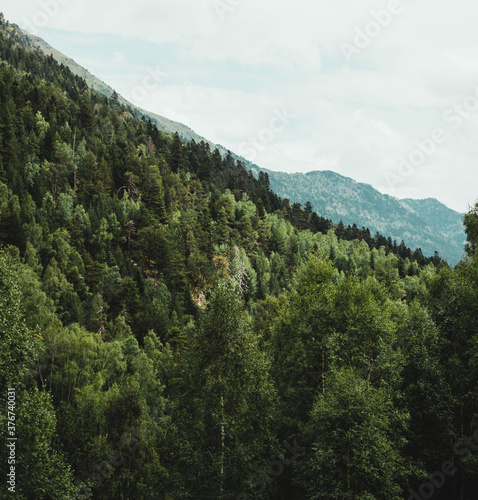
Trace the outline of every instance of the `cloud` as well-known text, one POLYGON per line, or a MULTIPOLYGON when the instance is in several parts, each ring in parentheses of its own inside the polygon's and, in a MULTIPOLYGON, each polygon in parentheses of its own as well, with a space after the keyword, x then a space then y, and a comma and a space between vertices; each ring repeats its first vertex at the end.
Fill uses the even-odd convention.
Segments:
POLYGON ((453 3, 443 0, 399 0, 403 10, 347 62, 341 49, 343 43, 353 44, 356 34, 376 18, 373 13, 387 8, 389 2, 381 0, 339 0, 335 2, 300 0, 294 3, 289 0, 183 0, 94 1, 50 0, 3 1, 2 8, 7 18, 16 23, 33 26, 46 38, 52 37, 60 50, 75 58, 120 92, 130 94, 148 71, 160 65, 169 75, 150 91, 141 105, 150 110, 185 123, 204 136, 236 151, 245 143, 249 144, 267 127, 276 107, 286 109, 296 117, 261 150, 255 147, 254 160, 265 168, 302 171, 329 168, 399 196, 436 197, 462 212, 478 196, 474 191, 478 113, 457 130, 419 170, 393 189, 385 182, 384 171, 443 122, 443 113, 472 93, 478 84, 478 32, 475 28, 478 5, 471 0, 458 0, 453 3), (45 12, 51 12, 43 26, 34 26, 34 19, 45 19, 45 12))
POLYGON ((113 55, 112 63, 115 65, 122 64, 127 61, 125 55, 120 52, 114 52, 113 55))

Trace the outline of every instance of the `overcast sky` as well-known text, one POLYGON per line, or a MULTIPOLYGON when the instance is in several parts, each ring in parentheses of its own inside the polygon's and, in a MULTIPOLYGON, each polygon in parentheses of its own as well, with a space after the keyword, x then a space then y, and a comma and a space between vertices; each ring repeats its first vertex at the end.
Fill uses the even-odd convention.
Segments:
POLYGON ((478 200, 478 40, 476 0, 360 0, 192 0, 80 1, 66 0, 3 0, 0 7, 7 19, 47 40, 50 44, 78 62, 130 100, 144 108, 183 123, 211 141, 219 143, 263 167, 290 172, 333 170, 400 198, 436 198, 461 213, 478 200))

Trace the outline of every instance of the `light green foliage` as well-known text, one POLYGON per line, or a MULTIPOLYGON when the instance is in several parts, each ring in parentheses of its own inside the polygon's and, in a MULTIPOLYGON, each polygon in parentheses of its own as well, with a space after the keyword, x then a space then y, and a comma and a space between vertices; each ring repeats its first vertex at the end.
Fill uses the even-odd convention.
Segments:
POLYGON ((74 500, 79 498, 79 488, 75 483, 73 473, 61 453, 57 451, 54 442, 57 438, 56 428, 57 424, 54 408, 49 393, 35 389, 31 391, 23 391, 20 397, 17 424, 18 434, 21 438, 18 451, 21 458, 18 462, 17 474, 21 479, 18 483, 16 497, 21 499, 56 500, 74 500))
POLYGON ((36 123, 36 127, 39 135, 38 136, 40 140, 44 139, 46 133, 50 126, 48 122, 46 121, 42 115, 41 111, 38 111, 35 117, 36 123))
MULTIPOLYGON (((21 457, 16 468, 17 477, 22 478, 18 483, 18 498, 25 499, 34 498, 73 499, 75 494, 71 470, 53 444, 56 434, 56 420, 55 413, 49 394, 35 389, 25 389, 24 383, 29 369, 43 348, 40 334, 29 328, 22 314, 34 312, 30 309, 36 306, 38 313, 37 322, 45 321, 42 327, 49 323, 46 317, 41 315, 42 307, 41 300, 45 298, 34 293, 32 302, 32 289, 38 286, 32 271, 23 268, 21 272, 16 271, 18 264, 0 250, 0 380, 1 394, 0 398, 3 408, 7 408, 6 399, 6 388, 14 388, 16 395, 16 405, 11 413, 15 416, 15 435, 22 438, 16 442, 16 456, 21 457), (25 279, 23 285, 26 300, 22 300, 22 295, 19 285, 21 277, 25 279)), ((2 440, 6 443, 7 414, 5 410, 0 413, 1 434, 2 440)), ((5 469, 7 462, 4 450, 2 454, 2 473, 6 474, 5 469)), ((29 316, 30 325, 33 318, 29 316)))
MULTIPOLYGON (((40 348, 41 337, 38 333, 27 326, 23 317, 21 306, 22 294, 17 274, 14 269, 14 262, 12 258, 0 250, 0 350, 0 378, 1 382, 0 386, 4 389, 8 387, 16 387, 22 383, 22 378, 40 348)), ((1 398, 5 396, 3 392, 1 398)))
POLYGON ((61 193, 58 198, 56 205, 56 216, 60 223, 68 223, 71 221, 73 214, 73 208, 74 204, 73 199, 71 195, 65 193, 61 193))

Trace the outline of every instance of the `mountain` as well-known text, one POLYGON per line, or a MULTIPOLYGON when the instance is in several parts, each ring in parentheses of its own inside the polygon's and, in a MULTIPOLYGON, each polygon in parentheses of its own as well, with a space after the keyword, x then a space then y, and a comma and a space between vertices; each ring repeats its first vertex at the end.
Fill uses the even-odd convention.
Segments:
POLYGON ((416 200, 408 199, 400 200, 394 197, 381 193, 370 185, 359 182, 330 171, 319 171, 289 174, 261 169, 269 175, 271 189, 280 196, 305 205, 307 201, 311 202, 315 212, 336 222, 342 220, 344 224, 355 224, 359 227, 366 226, 373 232, 377 231, 399 241, 404 240, 408 246, 421 248, 425 255, 431 255, 436 251, 452 264, 456 264, 463 256, 466 237, 463 226, 463 216, 434 199, 416 200))
POLYGON ((416 211, 424 221, 439 231, 444 237, 449 238, 455 241, 459 244, 459 248, 462 248, 466 237, 463 224, 463 215, 451 209, 435 199, 431 198, 417 200, 408 198, 401 200, 416 211))
MULTIPOLYGON (((7 444, 0 452, 0 471, 15 499, 217 499, 261 498, 265 500, 400 499, 433 488, 429 471, 437 468, 455 440, 462 456, 476 447, 468 432, 475 427, 477 413, 478 254, 477 205, 466 219, 471 256, 455 269, 415 251, 353 226, 336 225, 270 191, 270 178, 262 171, 256 177, 229 154, 223 156, 203 142, 185 141, 138 117, 116 99, 101 95, 53 57, 25 49, 0 14, 0 382, 0 438, 7 444)), ((478 486, 475 469, 459 459, 442 469, 441 498, 475 499, 478 486), (454 466, 455 480, 443 481, 454 466)))
MULTIPOLYGON (((432 255, 437 251, 452 264, 456 264, 462 257, 465 238, 461 215, 435 200, 400 200, 380 193, 370 185, 362 184, 330 171, 290 174, 261 169, 269 174, 272 189, 280 196, 303 205, 309 200, 317 212, 337 223, 341 220, 346 224, 368 227, 374 233, 378 231, 399 241, 404 240, 408 247, 421 248, 425 255, 432 255)), ((89 87, 109 98, 114 94, 115 90, 97 77, 39 37, 30 34, 11 24, 9 28, 20 31, 25 46, 51 56, 87 82, 89 87)), ((217 148, 223 157, 228 153, 227 149, 204 138, 185 125, 140 108, 118 94, 118 102, 131 108, 138 117, 146 116, 165 133, 178 132, 181 139, 188 141, 203 142, 209 145, 213 150, 217 148)), ((246 167, 257 174, 260 167, 233 153, 232 157, 243 162, 246 167)))
MULTIPOLYGON (((24 30, 21 30, 26 45, 47 55, 53 56, 59 63, 64 65, 69 68, 72 73, 82 78, 87 82, 88 86, 100 94, 109 98, 116 92, 113 88, 95 76, 71 58, 65 55, 53 47, 40 37, 33 35, 24 30)), ((229 152, 222 146, 215 144, 196 133, 188 126, 143 109, 135 105, 118 94, 118 101, 122 104, 132 109, 138 117, 144 116, 149 119, 163 131, 169 133, 173 133, 178 132, 181 139, 188 141, 204 142, 210 145, 214 150, 217 146, 223 156, 229 152)))

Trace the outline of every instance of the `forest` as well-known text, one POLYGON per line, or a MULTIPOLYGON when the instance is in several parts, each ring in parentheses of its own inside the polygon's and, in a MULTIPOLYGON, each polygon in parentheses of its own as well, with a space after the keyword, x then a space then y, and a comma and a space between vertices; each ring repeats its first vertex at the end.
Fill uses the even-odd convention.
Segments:
POLYGON ((437 254, 430 256, 365 228, 334 223, 315 214, 312 204, 292 204, 272 193, 267 173, 256 177, 230 155, 223 156, 205 143, 186 142, 177 134, 167 134, 119 103, 117 95, 102 97, 66 67, 30 48, 15 28, 0 21, 0 436, 4 445, 15 434, 15 445, 1 447, 2 499, 153 499, 390 500, 430 498, 472 500, 478 488, 478 203, 465 217, 467 255, 454 269, 437 254))

